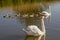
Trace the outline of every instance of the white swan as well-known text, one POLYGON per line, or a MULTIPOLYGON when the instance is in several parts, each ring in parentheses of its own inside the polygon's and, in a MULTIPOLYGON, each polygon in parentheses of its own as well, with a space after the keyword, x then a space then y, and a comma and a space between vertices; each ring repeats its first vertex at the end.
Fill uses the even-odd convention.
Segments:
MULTIPOLYGON (((30 25, 26 27, 26 29, 23 28, 23 31, 28 35, 36 36, 40 36, 38 40, 41 40, 41 37, 44 36, 43 39, 44 40, 45 40, 45 34, 46 32, 44 22, 45 15, 41 16, 41 26, 42 30, 39 29, 38 26, 34 25, 30 25)), ((48 16, 47 14, 46 16, 48 16)))
MULTIPOLYGON (((39 38, 40 40, 43 35, 45 35, 45 34, 46 32, 44 22, 45 15, 44 15, 42 16, 41 17, 41 23, 42 31, 35 25, 30 25, 26 27, 26 29, 23 28, 23 31, 28 35, 36 36, 40 36, 40 38, 39 38)), ((44 37, 44 39, 42 40, 45 40, 45 36, 44 37)), ((46 16, 48 16, 47 14, 46 16)))
POLYGON ((43 14, 40 15, 42 15, 41 18, 41 23, 42 31, 35 25, 30 25, 26 27, 26 29, 23 28, 23 31, 26 32, 27 35, 31 35, 35 36, 42 35, 45 33, 45 28, 44 21, 45 15, 46 17, 50 15, 46 15, 49 13, 47 13, 43 14))
MULTIPOLYGON (((40 36, 40 40, 43 35, 45 35, 46 32, 46 30, 45 31, 44 18, 48 18, 51 14, 49 14, 48 12, 44 11, 40 14, 41 15, 41 28, 42 28, 42 31, 36 25, 30 25, 26 27, 26 29, 23 28, 23 30, 27 35, 32 35, 32 36, 40 36)), ((44 37, 44 38, 46 38, 44 37)), ((44 40, 45 40, 45 39, 44 40)))
POLYGON ((35 25, 29 25, 25 30, 23 27, 23 31, 25 31, 27 35, 31 35, 36 36, 43 35, 43 32, 35 25))

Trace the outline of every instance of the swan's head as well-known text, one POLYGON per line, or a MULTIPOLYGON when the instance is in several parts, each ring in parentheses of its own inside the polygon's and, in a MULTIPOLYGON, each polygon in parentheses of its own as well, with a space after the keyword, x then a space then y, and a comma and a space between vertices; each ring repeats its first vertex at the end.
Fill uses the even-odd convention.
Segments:
POLYGON ((43 17, 47 18, 52 14, 45 11, 44 10, 41 14, 41 16, 45 16, 43 17))

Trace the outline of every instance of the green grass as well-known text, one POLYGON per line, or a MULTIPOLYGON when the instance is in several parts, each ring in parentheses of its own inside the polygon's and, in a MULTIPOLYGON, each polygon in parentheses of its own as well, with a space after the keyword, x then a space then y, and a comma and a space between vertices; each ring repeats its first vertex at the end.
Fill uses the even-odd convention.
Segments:
POLYGON ((54 1, 52 0, 0 0, 0 7, 4 6, 2 7, 7 6, 9 6, 14 5, 14 6, 23 4, 36 2, 36 3, 39 2, 43 2, 50 1, 54 1))

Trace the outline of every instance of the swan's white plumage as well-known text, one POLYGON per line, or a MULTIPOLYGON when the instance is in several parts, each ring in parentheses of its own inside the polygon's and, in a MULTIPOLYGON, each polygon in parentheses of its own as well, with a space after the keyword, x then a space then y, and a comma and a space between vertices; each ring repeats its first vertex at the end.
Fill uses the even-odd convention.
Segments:
POLYGON ((27 35, 30 35, 37 36, 45 34, 35 25, 31 25, 29 26, 25 29, 22 30, 25 31, 27 35))

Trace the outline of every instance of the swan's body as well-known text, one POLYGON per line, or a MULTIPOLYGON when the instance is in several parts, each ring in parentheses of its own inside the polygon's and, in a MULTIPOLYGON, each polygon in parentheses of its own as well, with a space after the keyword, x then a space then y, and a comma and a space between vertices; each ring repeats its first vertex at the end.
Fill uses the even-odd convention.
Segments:
POLYGON ((44 34, 38 27, 34 25, 31 25, 29 26, 25 29, 22 30, 25 31, 27 35, 39 36, 40 34, 40 36, 44 34))

